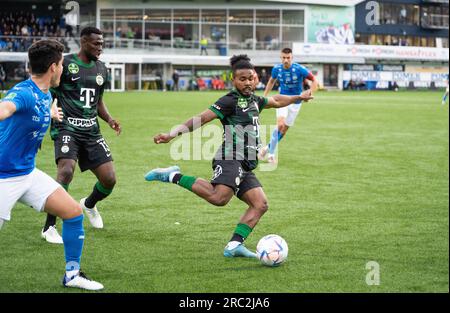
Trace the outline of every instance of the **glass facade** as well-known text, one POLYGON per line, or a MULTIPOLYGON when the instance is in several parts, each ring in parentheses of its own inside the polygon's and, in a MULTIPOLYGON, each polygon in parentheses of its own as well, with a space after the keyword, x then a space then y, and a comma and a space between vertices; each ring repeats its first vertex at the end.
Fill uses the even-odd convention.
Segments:
POLYGON ((187 54, 189 50, 197 51, 200 47, 200 41, 205 37, 208 42, 208 51, 218 55, 224 55, 228 49, 253 50, 278 50, 282 46, 292 47, 292 42, 303 42, 305 37, 304 33, 305 15, 304 10, 294 10, 280 9, 276 10, 260 9, 189 9, 168 8, 164 9, 100 9, 100 26, 105 32, 106 48, 143 48, 153 50, 164 48, 176 48, 187 54))
POLYGON ((384 45, 405 46, 428 47, 437 47, 448 48, 448 38, 425 37, 415 36, 400 36, 380 34, 356 34, 356 44, 377 45, 384 45))

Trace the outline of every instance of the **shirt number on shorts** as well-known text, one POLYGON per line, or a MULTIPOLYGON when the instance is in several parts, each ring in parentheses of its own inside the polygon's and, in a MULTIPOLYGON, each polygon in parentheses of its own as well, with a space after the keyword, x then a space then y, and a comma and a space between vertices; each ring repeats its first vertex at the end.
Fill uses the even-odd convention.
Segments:
POLYGON ((101 138, 97 140, 97 144, 98 143, 102 146, 106 153, 107 158, 108 157, 111 156, 110 150, 109 147, 104 139, 105 138, 101 138))

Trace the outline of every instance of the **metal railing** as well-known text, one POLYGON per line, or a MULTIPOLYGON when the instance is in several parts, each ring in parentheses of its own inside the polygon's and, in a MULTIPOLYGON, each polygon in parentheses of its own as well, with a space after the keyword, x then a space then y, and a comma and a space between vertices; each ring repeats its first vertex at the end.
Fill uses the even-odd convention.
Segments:
POLYGON ((425 28, 441 29, 445 29, 449 27, 449 17, 448 15, 440 14, 429 14, 425 13, 422 15, 421 22, 421 26, 425 28))
MULTIPOLYGON (((201 50, 200 42, 186 40, 176 37, 172 40, 148 39, 114 38, 105 38, 104 49, 144 49, 148 51, 159 52, 166 52, 169 50, 175 54, 198 54, 201 50)), ((293 42, 265 41, 254 41, 249 39, 242 42, 232 41, 227 43, 223 41, 209 41, 206 49, 209 55, 228 55, 228 50, 255 50, 278 51, 283 47, 288 47, 292 48, 293 42)))

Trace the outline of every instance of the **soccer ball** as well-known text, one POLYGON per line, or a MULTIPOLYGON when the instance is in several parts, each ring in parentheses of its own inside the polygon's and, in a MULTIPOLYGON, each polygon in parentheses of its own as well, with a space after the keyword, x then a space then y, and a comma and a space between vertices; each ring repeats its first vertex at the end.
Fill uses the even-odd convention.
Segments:
POLYGON ((279 265, 286 261, 288 254, 288 246, 285 240, 280 236, 275 234, 271 234, 265 236, 261 238, 257 245, 257 256, 263 265, 274 267, 279 265))

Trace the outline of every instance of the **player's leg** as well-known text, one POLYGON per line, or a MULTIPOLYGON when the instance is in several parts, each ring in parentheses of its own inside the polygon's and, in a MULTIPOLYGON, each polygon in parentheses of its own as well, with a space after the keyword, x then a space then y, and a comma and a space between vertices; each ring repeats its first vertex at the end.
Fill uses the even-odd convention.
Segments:
POLYGON ((116 183, 116 179, 115 170, 113 164, 113 162, 109 161, 99 166, 92 170, 98 180, 94 187, 92 192, 86 199, 85 203, 87 207, 92 208, 96 205, 96 203, 104 199, 111 194, 116 183))
POLYGON ((155 181, 170 182, 178 185, 190 191, 214 205, 219 206, 224 206, 230 201, 234 194, 233 188, 218 182, 216 183, 210 183, 204 179, 186 175, 180 173, 180 170, 178 166, 174 166, 166 168, 159 168, 152 170, 145 175, 145 179, 148 181, 155 181))
POLYGON ((44 211, 55 216, 59 217, 63 220, 62 233, 66 263, 66 273, 63 280, 63 285, 67 287, 73 287, 91 290, 98 290, 104 288, 101 284, 88 279, 80 270, 80 263, 84 240, 83 217, 82 211, 80 205, 54 180, 46 174, 36 169, 32 173, 33 180, 31 186, 19 201, 28 205, 39 211, 44 211))
MULTIPOLYGON (((289 128, 293 126, 298 115, 301 107, 301 103, 295 103, 297 104, 292 104, 286 107, 287 111, 287 115, 285 116, 280 116, 278 120, 278 134, 272 134, 272 137, 271 144, 273 139, 275 144, 273 147, 269 145, 268 162, 272 163, 276 163, 277 161, 275 157, 275 151, 276 145, 286 134, 289 128), (276 136, 278 139, 274 140, 276 136)), ((282 113, 285 114, 286 110, 282 113)))
MULTIPOLYGON (((72 181, 76 163, 76 161, 71 159, 57 159, 57 176, 56 180, 67 192, 69 188, 69 185, 72 181)), ((48 213, 45 224, 42 230, 41 235, 48 243, 63 244, 63 239, 59 234, 56 228, 56 216, 48 213)))
POLYGON ((94 173, 98 180, 93 187, 92 191, 89 196, 80 200, 80 203, 84 211, 88 217, 91 224, 94 228, 103 228, 103 220, 96 206, 98 202, 103 200, 111 194, 116 183, 115 168, 114 170, 113 161, 109 147, 103 137, 92 139, 85 142, 81 151, 80 149, 79 162, 81 171, 90 170, 94 173))
POLYGON ((288 127, 285 122, 286 118, 285 116, 278 116, 277 119, 277 126, 273 132, 269 143, 265 149, 263 151, 261 155, 264 157, 267 153, 267 158, 268 162, 272 163, 276 163, 275 152, 278 144, 285 135, 286 134, 288 129, 289 129, 289 125, 288 127))
POLYGON ((90 195, 86 198, 81 199, 80 203, 85 212, 94 228, 103 228, 103 221, 101 216, 97 208, 96 204, 103 200, 111 194, 116 183, 115 171, 113 164, 110 160, 109 162, 104 163, 94 169, 90 170, 94 173, 98 180, 95 184, 90 195))
POLYGON ((272 133, 269 143, 266 147, 262 148, 258 155, 259 160, 264 160, 267 155, 271 157, 269 161, 273 161, 273 157, 278 143, 283 137, 286 131, 285 128, 285 120, 288 114, 288 107, 281 108, 277 108, 276 110, 277 122, 277 126, 272 133))
POLYGON ((447 89, 442 99, 442 103, 440 104, 444 105, 446 104, 446 100, 449 94, 449 93, 448 89, 447 89))
POLYGON ((0 230, 4 223, 10 220, 11 216, 11 211, 16 203, 22 196, 26 191, 30 183, 29 184, 28 174, 23 176, 15 177, 3 179, 0 179, 0 230))
MULTIPOLYGON (((69 185, 72 181, 76 163, 78 156, 78 144, 76 138, 72 136, 72 134, 65 132, 61 132, 54 138, 55 161, 57 165, 57 175, 56 180, 67 192, 69 189, 69 185)), ((63 244, 62 238, 59 234, 56 228, 56 216, 48 214, 43 228, 41 232, 41 237, 45 239, 47 242, 59 244, 63 244)))
POLYGON ((224 256, 228 257, 241 256, 255 258, 256 254, 248 250, 243 244, 245 240, 250 234, 260 219, 268 209, 268 202, 261 185, 255 175, 251 172, 244 173, 244 178, 238 189, 237 197, 247 204, 248 208, 244 214, 240 219, 229 242, 225 248, 224 252, 224 256))

